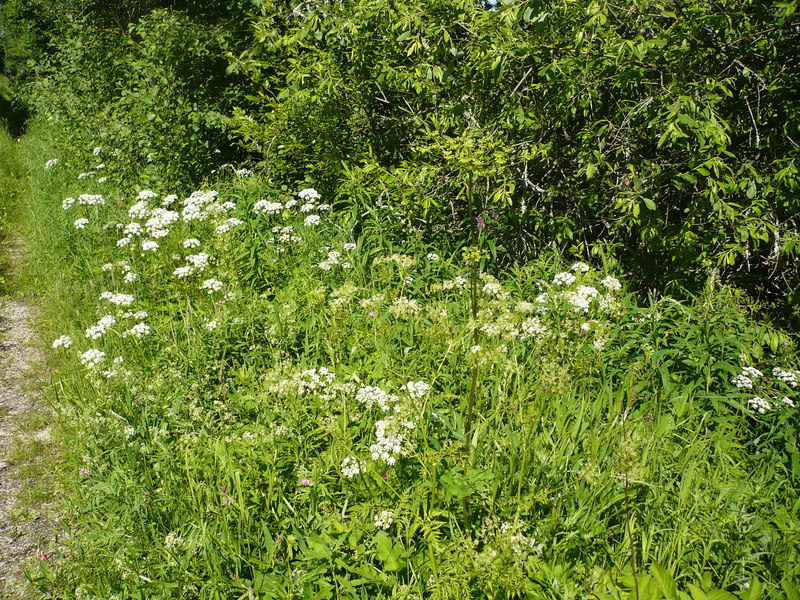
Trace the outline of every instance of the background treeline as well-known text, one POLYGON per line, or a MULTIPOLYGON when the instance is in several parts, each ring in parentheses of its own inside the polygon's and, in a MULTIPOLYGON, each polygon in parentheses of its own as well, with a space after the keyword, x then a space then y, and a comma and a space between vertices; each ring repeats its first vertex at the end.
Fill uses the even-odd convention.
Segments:
MULTIPOLYGON (((612 251, 646 288, 694 291, 713 273, 743 287, 796 322, 800 300, 800 268, 795 250, 800 224, 800 21, 797 3, 754 0, 707 2, 682 0, 619 2, 549 0, 484 4, 459 0, 438 0, 422 3, 383 0, 285 2, 240 0, 231 3, 73 0, 56 4, 30 0, 13 0, 2 4, 0 54, 16 89, 17 103, 62 124, 63 135, 81 147, 96 143, 119 149, 129 168, 111 176, 192 183, 225 163, 256 165, 278 184, 292 184, 308 176, 329 195, 354 203, 389 202, 411 227, 438 239, 465 231, 465 188, 473 189, 497 256, 508 263, 532 257, 549 245, 583 256, 612 251)), ((11 98, 4 78, 3 97, 11 98)))

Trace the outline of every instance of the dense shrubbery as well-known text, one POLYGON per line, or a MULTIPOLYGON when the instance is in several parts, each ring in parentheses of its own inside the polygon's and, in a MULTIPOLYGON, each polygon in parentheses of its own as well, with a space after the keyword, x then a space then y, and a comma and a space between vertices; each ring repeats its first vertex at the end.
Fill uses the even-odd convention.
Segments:
POLYGON ((135 164, 151 155, 153 177, 187 181, 241 155, 231 144, 231 125, 277 184, 294 185, 295 180, 311 176, 323 190, 361 206, 379 196, 392 199, 417 225, 439 237, 444 230, 460 230, 465 214, 463 165, 455 157, 479 149, 494 167, 483 174, 475 193, 485 218, 494 223, 496 243, 506 263, 528 259, 550 245, 582 254, 612 250, 650 287, 697 290, 710 269, 766 300, 782 302, 788 316, 797 304, 798 174, 800 73, 800 34, 796 1, 772 5, 750 0, 727 4, 660 2, 503 2, 485 6, 461 0, 441 0, 423 5, 378 1, 316 3, 240 2, 224 9, 188 2, 130 2, 97 5, 75 0, 56 16, 44 2, 5 2, 6 54, 22 81, 32 82, 26 97, 41 112, 60 113, 72 140, 85 143, 98 122, 109 122, 102 135, 135 164))

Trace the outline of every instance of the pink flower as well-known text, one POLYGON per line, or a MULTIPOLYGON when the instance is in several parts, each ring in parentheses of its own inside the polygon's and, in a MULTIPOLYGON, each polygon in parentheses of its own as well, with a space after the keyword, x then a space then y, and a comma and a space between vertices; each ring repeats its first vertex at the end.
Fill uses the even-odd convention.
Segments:
POLYGON ((91 473, 87 468, 83 468, 79 471, 82 476, 87 477, 91 475, 91 473))
POLYGON ((305 478, 301 480, 300 484, 303 486, 309 487, 313 485, 312 481, 309 479, 305 478))

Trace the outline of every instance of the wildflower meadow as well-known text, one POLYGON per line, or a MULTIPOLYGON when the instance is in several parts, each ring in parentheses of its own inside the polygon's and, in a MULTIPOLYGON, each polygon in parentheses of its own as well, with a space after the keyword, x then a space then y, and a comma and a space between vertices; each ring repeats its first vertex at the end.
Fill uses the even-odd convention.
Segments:
MULTIPOLYGON (((578 157, 581 183, 606 169, 585 188, 566 175, 567 153, 544 139, 513 149, 530 131, 486 125, 490 109, 460 107, 464 129, 418 102, 471 102, 436 90, 446 74, 420 66, 425 51, 440 59, 419 19, 477 73, 495 73, 480 49, 493 35, 504 43, 535 31, 554 39, 553 19, 574 15, 565 3, 554 3, 547 15, 509 2, 479 6, 442 2, 417 13, 397 4, 395 32, 365 43, 356 16, 384 28, 381 3, 286 5, 240 2, 228 7, 130 7, 130 16, 97 7, 53 25, 63 36, 30 72, 19 70, 20 94, 33 112, 17 142, 3 134, 0 182, 6 188, 0 215, 23 234, 28 256, 19 283, 42 307, 40 327, 49 358, 46 397, 57 413, 61 526, 53 542, 27 564, 32 597, 71 600, 433 599, 800 600, 800 362, 791 306, 745 286, 756 273, 725 271, 728 257, 757 256, 762 213, 743 204, 709 209, 708 229, 667 225, 644 197, 647 166, 630 166, 613 210, 569 203, 547 181, 561 172, 570 194, 599 197, 618 157, 578 157), (368 104, 352 115, 343 109, 365 100, 364 73, 375 68, 373 51, 386 53, 368 104), (369 141, 369 130, 399 137, 395 150, 369 141), (437 23, 451 15, 465 27, 462 40, 437 23), (736 233, 727 232, 726 209, 748 219, 736 233), (103 82, 79 67, 99 64, 105 56, 103 82), (633 258, 653 248, 663 226, 663 251, 633 258), (330 45, 353 46, 347 62, 330 45), (551 169, 535 183, 534 169, 551 169)), ((683 131, 703 129, 708 187, 674 174, 682 215, 724 196, 725 170, 708 153, 727 155, 712 101, 693 123, 660 115, 673 129, 656 143, 671 153, 658 168, 678 170, 683 131)), ((793 237, 787 171, 774 180, 775 222, 793 237)), ((794 285, 796 254, 785 246, 771 259, 786 285, 794 285)), ((7 61, 35 52, 36 40, 20 36, 18 45, 6 44, 7 61)), ((2 9, 11 34, 30 18, 11 2, 2 9)), ((528 77, 551 86, 551 71, 532 67, 507 97, 514 99, 528 77)), ((597 37, 606 5, 583 8, 597 37)), ((638 122, 652 101, 631 106, 628 121, 638 122)), ((498 70, 486 90, 510 86, 498 70)), ((761 182, 756 157, 745 177, 761 182)), ((629 122, 603 142, 615 147, 629 122)), ((778 2, 775 20, 795 14, 778 2)), ((41 24, 54 17, 39 6, 41 24)))

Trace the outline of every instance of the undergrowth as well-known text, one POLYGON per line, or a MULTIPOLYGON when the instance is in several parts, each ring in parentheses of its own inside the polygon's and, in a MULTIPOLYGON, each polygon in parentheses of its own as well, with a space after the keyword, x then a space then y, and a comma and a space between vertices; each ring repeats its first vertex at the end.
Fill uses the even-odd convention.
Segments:
POLYGON ((30 574, 46 598, 695 598, 797 598, 800 564, 797 352, 789 336, 751 318, 739 294, 711 279, 693 303, 635 298, 611 259, 593 265, 549 254, 503 273, 492 271, 491 230, 483 229, 474 247, 446 249, 424 245, 392 205, 321 197, 307 181, 290 190, 243 169, 223 169, 199 190, 141 189, 115 177, 115 150, 100 145, 69 151, 47 145, 47 129, 38 125, 23 143, 33 197, 27 219, 32 257, 26 277, 40 289, 54 343, 52 398, 63 413, 73 470, 67 545, 33 567, 30 574))

